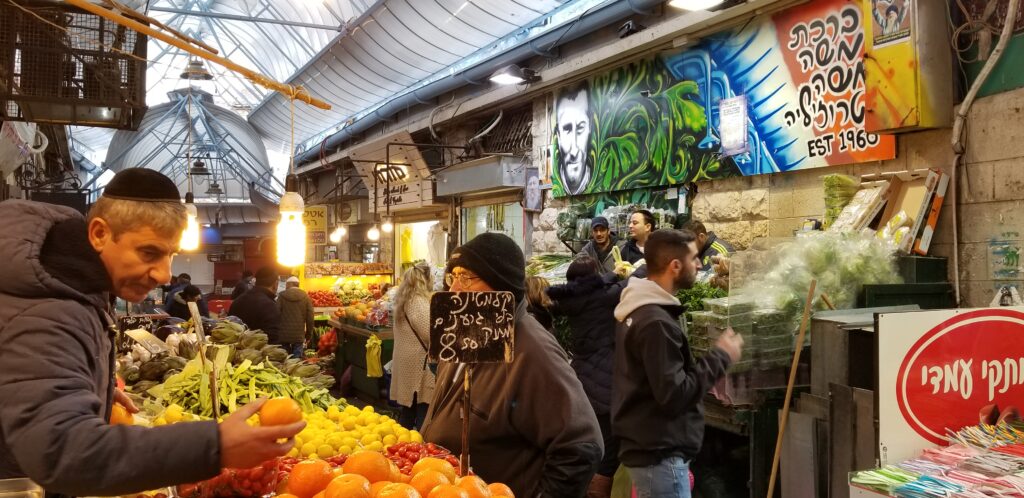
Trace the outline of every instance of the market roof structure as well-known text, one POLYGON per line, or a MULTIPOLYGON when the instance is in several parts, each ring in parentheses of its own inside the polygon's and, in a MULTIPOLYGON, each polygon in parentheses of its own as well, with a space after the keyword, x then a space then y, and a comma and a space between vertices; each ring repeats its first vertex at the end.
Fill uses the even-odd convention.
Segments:
MULTIPOLYGON (((276 80, 304 87, 314 96, 330 103, 333 110, 325 111, 295 102, 295 145, 320 139, 352 120, 370 113, 397 97, 470 64, 524 42, 531 30, 572 21, 578 10, 602 0, 332 0, 318 1, 246 0, 152 0, 146 13, 164 24, 216 48, 222 56, 276 80)), ((209 62, 205 66, 214 78, 200 87, 213 97, 212 103, 248 119, 264 141, 273 162, 284 162, 293 152, 290 133, 291 109, 287 98, 209 62)), ((168 102, 173 92, 197 84, 180 78, 191 58, 183 50, 150 38, 147 80, 147 104, 154 107, 168 102)), ((112 131, 76 128, 71 131, 74 147, 97 164, 105 155, 112 131)))

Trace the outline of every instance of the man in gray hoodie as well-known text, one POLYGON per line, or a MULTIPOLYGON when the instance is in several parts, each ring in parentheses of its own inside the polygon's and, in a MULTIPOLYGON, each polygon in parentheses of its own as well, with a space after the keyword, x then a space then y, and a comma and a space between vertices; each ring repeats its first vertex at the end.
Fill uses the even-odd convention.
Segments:
POLYGON ((170 485, 199 481, 215 476, 223 467, 248 468, 285 453, 295 444, 292 438, 306 423, 272 427, 249 427, 245 422, 263 404, 259 401, 241 408, 219 424, 215 421, 185 423, 153 428, 108 424, 114 401, 135 412, 133 403, 115 387, 113 340, 116 328, 109 312, 109 294, 139 303, 152 289, 170 280, 171 260, 177 251, 186 216, 176 186, 170 179, 152 170, 136 168, 121 171, 112 179, 86 219, 71 208, 14 199, 0 203, 0 281, 0 435, 0 479, 28 477, 46 489, 48 496, 108 496, 134 493, 170 485))
POLYGON ((311 336, 315 330, 314 306, 308 294, 299 287, 301 281, 296 277, 292 276, 286 280, 286 290, 278 295, 277 303, 280 310, 280 318, 279 340, 281 344, 289 353, 297 358, 303 358, 305 340, 311 336))
POLYGON ((693 358, 679 319, 683 309, 674 293, 695 283, 699 263, 694 233, 680 230, 659 230, 651 234, 645 245, 648 278, 631 278, 614 313, 617 320, 612 397, 612 430, 620 442, 619 459, 628 470, 639 496, 655 498, 690 498, 688 474, 689 464, 699 451, 703 437, 704 423, 702 398, 741 354, 743 339, 730 329, 720 336, 713 350, 697 361, 693 358))

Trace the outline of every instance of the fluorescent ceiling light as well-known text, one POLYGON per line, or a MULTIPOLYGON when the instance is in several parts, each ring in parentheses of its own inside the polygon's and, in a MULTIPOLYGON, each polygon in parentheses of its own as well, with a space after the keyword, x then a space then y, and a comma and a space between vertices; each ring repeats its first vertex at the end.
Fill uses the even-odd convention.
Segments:
POLYGON ((540 79, 536 72, 528 68, 522 68, 515 64, 504 67, 494 72, 490 78, 492 82, 503 85, 507 85, 536 82, 540 79))
POLYGON ((671 0, 667 3, 673 7, 691 11, 702 10, 706 10, 719 5, 725 1, 723 0, 671 0))

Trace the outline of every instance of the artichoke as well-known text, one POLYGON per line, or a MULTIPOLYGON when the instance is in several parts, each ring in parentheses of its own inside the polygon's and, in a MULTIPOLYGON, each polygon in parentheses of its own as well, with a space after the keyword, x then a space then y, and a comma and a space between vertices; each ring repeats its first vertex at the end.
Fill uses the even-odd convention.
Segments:
POLYGON ((141 365, 139 369, 140 378, 143 380, 152 381, 157 381, 162 379, 164 374, 170 368, 162 357, 161 359, 154 359, 141 365))
POLYGON ((280 346, 272 345, 267 345, 262 348, 261 351, 265 358, 273 362, 284 362, 288 357, 288 352, 280 346))
POLYGON ((239 343, 240 346, 245 349, 261 349, 268 344, 268 336, 263 333, 249 333, 241 336, 239 343))
POLYGON ((310 364, 304 364, 294 369, 294 371, 289 374, 296 377, 305 378, 312 377, 317 375, 321 372, 320 368, 316 365, 310 364))
POLYGON ((184 358, 176 356, 170 356, 165 359, 166 363, 170 369, 180 370, 184 369, 188 361, 184 358))

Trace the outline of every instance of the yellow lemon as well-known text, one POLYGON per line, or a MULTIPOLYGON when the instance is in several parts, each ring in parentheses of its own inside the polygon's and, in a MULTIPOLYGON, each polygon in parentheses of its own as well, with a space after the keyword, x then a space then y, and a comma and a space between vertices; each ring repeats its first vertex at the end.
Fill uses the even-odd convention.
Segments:
POLYGON ((410 438, 411 438, 411 442, 416 443, 422 443, 423 439, 421 435, 416 431, 411 431, 410 438))
POLYGON ((312 442, 307 442, 302 446, 300 451, 303 457, 308 457, 311 455, 316 454, 317 450, 317 445, 312 442))
POLYGON ((368 445, 366 445, 366 449, 372 451, 380 452, 383 451, 384 447, 382 443, 378 441, 379 442, 374 442, 368 445))
POLYGON ((365 434, 359 441, 365 446, 375 442, 380 442, 380 437, 375 434, 365 434))
POLYGON ((341 454, 346 455, 350 454, 354 451, 352 446, 346 445, 342 445, 338 450, 338 454, 341 454))
POLYGON ((385 446, 390 446, 395 444, 398 442, 396 436, 392 435, 387 435, 383 437, 382 441, 385 446))
POLYGON ((398 442, 404 443, 408 443, 411 442, 411 438, 409 434, 402 434, 398 436, 398 442))
POLYGON ((335 449, 329 445, 325 444, 318 447, 316 453, 319 456, 324 459, 329 458, 335 455, 335 449))

